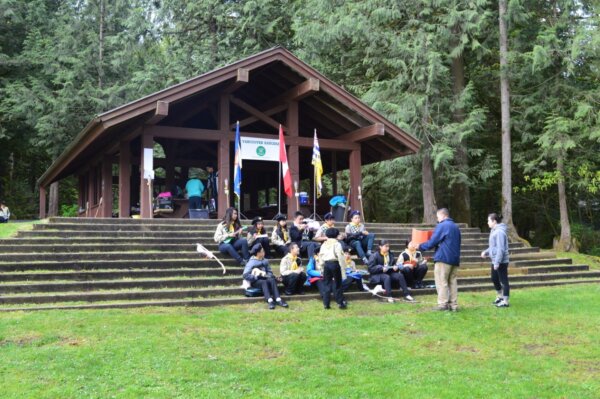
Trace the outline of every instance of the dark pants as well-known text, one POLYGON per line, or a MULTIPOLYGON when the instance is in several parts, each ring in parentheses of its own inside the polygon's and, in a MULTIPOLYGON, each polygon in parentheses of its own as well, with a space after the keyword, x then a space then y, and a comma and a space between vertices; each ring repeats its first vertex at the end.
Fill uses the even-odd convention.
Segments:
POLYGON ((251 286, 255 288, 259 288, 263 291, 264 297, 267 302, 271 298, 276 299, 280 297, 277 285, 277 280, 273 277, 263 279, 262 278, 251 283, 251 286))
POLYGON ((307 278, 306 273, 302 272, 300 273, 292 273, 288 275, 283 276, 282 278, 285 289, 285 295, 292 295, 304 291, 304 284, 307 278))
POLYGON ((0 217, 0 223, 7 223, 9 219, 8 219, 4 217, 0 217))
POLYGON ((369 282, 372 284, 381 284, 385 291, 386 296, 390 296, 392 288, 396 288, 400 287, 404 296, 409 295, 408 287, 405 279, 402 273, 396 272, 392 272, 390 273, 384 273, 373 275, 370 278, 369 282))
POLYGON ((286 245, 275 245, 274 248, 277 254, 281 255, 281 257, 285 257, 289 251, 289 247, 286 245))
POLYGON ((421 283, 425 276, 428 270, 427 264, 418 265, 412 269, 408 268, 402 269, 402 273, 408 286, 414 288, 416 283, 421 283))
POLYGON ((189 197, 188 201, 189 203, 189 209, 201 209, 202 205, 202 202, 201 197, 197 196, 193 196, 195 197, 189 197))
POLYGON ((363 258, 366 256, 365 251, 372 251, 375 235, 371 233, 367 234, 369 235, 365 235, 359 240, 355 240, 350 243, 350 247, 354 248, 359 258, 363 258))
POLYGON ((493 265, 491 267, 491 275, 492 281, 497 292, 498 291, 502 290, 502 295, 508 298, 510 290, 508 278, 508 263, 502 263, 497 270, 494 270, 493 265))
POLYGON ((237 239, 231 243, 223 243, 219 244, 219 251, 224 254, 229 254, 233 258, 239 263, 241 264, 243 260, 248 260, 250 256, 249 257, 248 244, 246 238, 237 239), (241 250, 242 254, 241 258, 237 250, 241 250))
POLYGON ((260 237, 262 238, 257 238, 253 243, 253 245, 259 243, 257 244, 261 244, 261 245, 265 251, 266 257, 270 257, 271 249, 270 245, 270 241, 268 237, 260 237))
POLYGON ((308 241, 301 241, 300 246, 299 244, 301 257, 303 255, 307 257, 307 259, 312 259, 314 254, 315 250, 320 247, 320 244, 314 242, 308 241))
POLYGON ((322 294, 324 307, 329 307, 331 298, 330 297, 331 293, 335 291, 335 299, 338 305, 340 305, 344 302, 342 278, 341 269, 339 263, 336 261, 326 261, 324 266, 323 277, 323 290, 322 294))
POLYGON ((342 284, 343 292, 348 291, 352 284, 356 284, 357 287, 359 291, 366 291, 363 287, 363 282, 362 278, 360 279, 353 277, 348 276, 345 280, 343 280, 342 284))

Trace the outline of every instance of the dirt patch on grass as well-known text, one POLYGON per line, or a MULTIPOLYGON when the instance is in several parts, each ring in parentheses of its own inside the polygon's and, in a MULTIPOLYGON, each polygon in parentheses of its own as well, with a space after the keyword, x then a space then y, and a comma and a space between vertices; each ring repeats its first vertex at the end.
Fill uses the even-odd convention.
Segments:
POLYGON ((16 337, 11 339, 5 339, 0 341, 0 347, 13 345, 20 346, 28 346, 36 344, 41 341, 42 337, 41 334, 29 334, 20 337, 16 337))
POLYGON ((550 346, 549 345, 539 344, 527 344, 523 346, 523 349, 529 354, 537 356, 556 356, 557 354, 556 350, 550 346))

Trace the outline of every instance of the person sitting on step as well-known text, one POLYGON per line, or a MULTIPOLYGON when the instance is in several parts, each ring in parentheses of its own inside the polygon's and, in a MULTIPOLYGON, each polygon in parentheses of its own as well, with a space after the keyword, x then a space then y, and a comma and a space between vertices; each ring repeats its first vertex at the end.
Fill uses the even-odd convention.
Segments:
POLYGON ((373 243, 374 245, 375 235, 367 231, 364 224, 361 221, 361 215, 359 211, 356 210, 351 212, 350 216, 352 221, 345 227, 346 241, 350 247, 352 247, 356 252, 358 256, 366 266, 368 264, 368 260, 372 253, 373 243))
POLYGON ((403 274, 408 285, 413 288, 424 288, 423 280, 428 270, 427 260, 422 255, 420 251, 419 252, 414 244, 407 242, 406 244, 406 248, 400 255, 397 262, 401 273, 403 274))
POLYGON ((363 282, 363 275, 367 272, 357 269, 354 260, 352 260, 349 248, 347 248, 344 252, 346 263, 346 278, 343 282, 343 287, 344 291, 348 290, 352 284, 356 284, 358 291, 365 292, 370 290, 363 282))
POLYGON ((0 223, 6 223, 9 221, 10 217, 10 211, 3 201, 0 201, 0 223))
POLYGON ((248 281, 252 287, 261 289, 268 304, 268 309, 273 310, 276 304, 287 308, 288 304, 281 299, 277 285, 277 281, 265 256, 264 248, 259 244, 255 244, 250 251, 252 256, 245 266, 243 273, 244 280, 248 281))
POLYGON ((307 277, 303 267, 301 265, 301 259, 298 257, 300 252, 299 245, 293 242, 289 246, 289 253, 284 257, 282 259, 280 263, 280 272, 285 289, 285 295, 304 294, 304 287, 307 277))
POLYGON ((270 258, 270 254, 271 250, 269 237, 264 226, 264 222, 261 216, 256 216, 252 221, 252 226, 248 229, 247 240, 249 249, 256 243, 260 243, 265 250, 266 258, 270 258))
MULTIPOLYGON (((326 233, 325 235, 326 230, 331 228, 335 228, 335 217, 330 211, 323 216, 324 222, 316 232, 314 236, 313 240, 317 242, 323 242, 327 240, 326 233)), ((339 233, 337 238, 341 245, 344 252, 347 248, 347 244, 344 241, 346 237, 345 233, 339 233)))
POLYGON ((279 254, 283 257, 287 254, 289 250, 288 246, 291 242, 291 241, 287 226, 287 217, 283 214, 278 214, 275 218, 277 222, 276 226, 275 226, 271 235, 271 243, 278 254, 279 254))
POLYGON ((228 254, 233 258, 241 265, 245 265, 249 258, 248 245, 246 238, 240 237, 244 229, 241 224, 238 218, 238 213, 236 209, 231 207, 226 209, 224 218, 217 227, 214 236, 215 242, 219 244, 219 251, 224 254, 228 254), (241 251, 241 257, 238 252, 241 251))
MULTIPOLYGON (((389 248, 389 244, 388 240, 380 240, 379 245, 379 251, 372 254, 369 260, 369 266, 368 268, 370 275, 369 283, 383 286, 383 294, 387 297, 389 301, 394 301, 391 297, 391 292, 392 288, 400 287, 405 300, 410 301, 414 300, 410 294, 404 276, 399 272, 399 268, 394 262, 394 257, 389 248)), ((376 286, 374 293, 379 291, 376 286)))
POLYGON ((309 259, 313 257, 315 250, 320 244, 313 241, 314 232, 309 228, 308 224, 304 219, 302 212, 296 212, 293 224, 289 230, 291 242, 296 243, 300 249, 300 255, 305 256, 309 259))

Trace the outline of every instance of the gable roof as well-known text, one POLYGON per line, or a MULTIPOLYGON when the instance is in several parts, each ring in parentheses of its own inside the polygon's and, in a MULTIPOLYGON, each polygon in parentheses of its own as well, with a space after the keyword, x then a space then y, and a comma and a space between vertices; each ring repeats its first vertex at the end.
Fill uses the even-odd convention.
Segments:
POLYGON ((100 114, 93 118, 38 180, 38 184, 45 186, 74 172, 78 161, 81 163, 92 155, 94 145, 106 145, 112 131, 115 140, 114 133, 122 134, 125 125, 129 128, 137 123, 142 125, 146 119, 156 111, 158 101, 175 104, 226 82, 235 80, 240 69, 256 71, 275 63, 283 64, 303 79, 317 79, 319 83, 319 91, 330 103, 334 102, 338 112, 359 128, 362 123, 371 124, 379 123, 383 125, 385 136, 381 138, 377 148, 387 147, 390 152, 378 159, 369 159, 370 162, 416 153, 422 143, 415 138, 391 122, 357 98, 302 61, 284 47, 274 47, 231 64, 203 74, 100 114), (357 118, 350 118, 350 113, 357 118))

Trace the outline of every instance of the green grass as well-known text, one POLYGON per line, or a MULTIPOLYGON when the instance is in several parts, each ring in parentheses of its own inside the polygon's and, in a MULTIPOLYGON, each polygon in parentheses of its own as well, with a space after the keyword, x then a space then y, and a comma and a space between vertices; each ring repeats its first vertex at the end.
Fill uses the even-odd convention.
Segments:
POLYGON ((561 258, 569 258, 573 259, 573 264, 584 264, 589 266, 591 270, 600 270, 600 257, 583 254, 579 253, 563 252, 557 252, 557 256, 561 258))
POLYGON ((0 223, 0 238, 7 238, 14 237, 18 231, 25 230, 33 230, 33 224, 40 223, 42 221, 26 222, 13 222, 9 221, 8 223, 0 223))
POLYGON ((575 286, 514 291, 509 309, 496 309, 491 306, 492 293, 461 293, 459 299, 462 309, 456 314, 430 311, 434 298, 425 296, 421 304, 387 304, 371 301, 355 301, 346 312, 335 309, 324 311, 318 301, 291 302, 291 308, 268 311, 264 304, 215 308, 155 308, 123 310, 20 312, 0 314, 0 390, 2 398, 263 398, 365 398, 369 397, 460 398, 475 397, 498 398, 600 398, 600 347, 597 342, 600 322, 600 285, 575 286))

